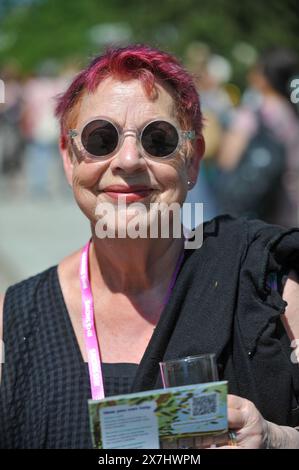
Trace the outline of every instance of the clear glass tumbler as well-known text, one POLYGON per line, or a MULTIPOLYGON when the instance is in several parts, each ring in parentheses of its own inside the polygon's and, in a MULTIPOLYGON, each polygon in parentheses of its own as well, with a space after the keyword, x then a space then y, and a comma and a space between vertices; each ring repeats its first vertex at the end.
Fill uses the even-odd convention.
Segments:
MULTIPOLYGON (((164 388, 204 383, 218 381, 219 377, 218 372, 215 354, 202 354, 197 356, 189 356, 175 360, 171 360, 159 363, 164 388)), ((182 438, 164 439, 161 440, 161 448, 176 449, 189 448, 191 449, 215 447, 228 444, 228 435, 225 433, 218 436, 199 436, 182 438)))
POLYGON ((215 354, 204 354, 196 356, 189 356, 184 358, 162 362, 160 362, 160 369, 164 388, 169 387, 173 387, 185 385, 197 384, 216 381, 219 380, 215 354))

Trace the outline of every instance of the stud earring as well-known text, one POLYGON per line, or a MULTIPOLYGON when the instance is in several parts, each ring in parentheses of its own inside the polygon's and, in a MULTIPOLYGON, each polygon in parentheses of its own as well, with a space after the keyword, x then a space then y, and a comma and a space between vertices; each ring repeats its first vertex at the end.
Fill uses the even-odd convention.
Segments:
POLYGON ((189 188, 191 188, 193 184, 193 182, 189 180, 188 180, 187 184, 189 188))

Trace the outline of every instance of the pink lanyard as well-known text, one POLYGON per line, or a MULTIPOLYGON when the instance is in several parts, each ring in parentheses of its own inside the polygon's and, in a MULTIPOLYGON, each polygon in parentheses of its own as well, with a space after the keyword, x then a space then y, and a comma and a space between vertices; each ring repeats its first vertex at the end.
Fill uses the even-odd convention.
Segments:
MULTIPOLYGON (((80 281, 82 301, 82 318, 84 333, 85 345, 87 353, 89 370, 92 399, 97 400, 102 399, 105 397, 101 358, 97 335, 94 320, 94 308, 89 276, 89 250, 91 239, 84 247, 81 254, 80 273, 80 281)), ((163 304, 166 305, 169 299, 184 257, 184 252, 182 252, 177 263, 163 304)))

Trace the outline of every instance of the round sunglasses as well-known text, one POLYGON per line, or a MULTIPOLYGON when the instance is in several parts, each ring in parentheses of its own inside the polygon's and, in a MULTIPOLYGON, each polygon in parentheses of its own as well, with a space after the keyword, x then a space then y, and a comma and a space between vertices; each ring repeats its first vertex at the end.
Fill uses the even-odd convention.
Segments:
POLYGON ((153 120, 145 124, 141 130, 127 129, 123 129, 111 120, 106 118, 97 117, 86 123, 79 132, 75 129, 70 129, 68 133, 71 139, 75 142, 80 154, 85 153, 87 157, 98 160, 110 157, 116 153, 120 147, 126 135, 136 135, 138 143, 147 156, 154 158, 168 158, 174 155, 180 149, 183 140, 193 140, 195 137, 195 132, 190 130, 186 131, 179 130, 173 123, 162 119, 153 120), (74 139, 79 138, 79 142, 74 139))

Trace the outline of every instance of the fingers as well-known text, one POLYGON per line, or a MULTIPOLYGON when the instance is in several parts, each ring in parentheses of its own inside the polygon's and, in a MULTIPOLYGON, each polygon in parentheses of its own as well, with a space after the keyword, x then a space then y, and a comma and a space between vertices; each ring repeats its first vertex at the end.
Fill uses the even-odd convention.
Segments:
POLYGON ((228 424, 228 428, 236 432, 236 442, 238 445, 233 447, 250 448, 260 448, 263 444, 264 425, 263 424, 264 420, 260 413, 252 402, 246 399, 233 395, 228 395, 228 407, 227 412, 228 424))
POLYGON ((244 413, 240 410, 231 408, 228 407, 228 425, 229 429, 238 430, 236 429, 241 429, 246 423, 246 417, 244 413))
POLYGON ((243 428, 247 422, 247 413, 246 411, 248 403, 248 400, 245 399, 238 396, 232 395, 228 395, 227 399, 228 407, 228 424, 229 428, 235 430, 243 428))
POLYGON ((236 409, 240 409, 244 407, 245 403, 247 400, 235 395, 229 394, 228 393, 227 399, 228 407, 230 407, 236 409))

